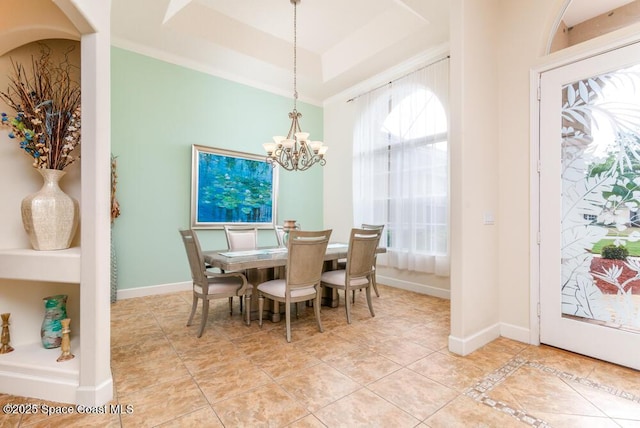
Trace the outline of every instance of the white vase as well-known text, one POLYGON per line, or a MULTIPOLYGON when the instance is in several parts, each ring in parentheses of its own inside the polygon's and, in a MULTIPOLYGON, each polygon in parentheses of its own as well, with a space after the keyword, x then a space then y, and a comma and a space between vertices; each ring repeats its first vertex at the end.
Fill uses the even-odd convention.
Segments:
POLYGON ((23 225, 29 237, 32 247, 36 250, 57 250, 69 248, 76 231, 79 219, 79 206, 77 201, 62 191, 59 186, 59 180, 67 173, 61 170, 49 169, 38 169, 44 180, 42 188, 37 192, 24 198, 21 206, 23 225))

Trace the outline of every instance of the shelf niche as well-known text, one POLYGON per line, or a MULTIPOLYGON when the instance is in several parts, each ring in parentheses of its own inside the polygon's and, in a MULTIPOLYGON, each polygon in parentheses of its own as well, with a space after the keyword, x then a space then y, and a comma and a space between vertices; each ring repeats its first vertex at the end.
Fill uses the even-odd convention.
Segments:
MULTIPOLYGON (((81 160, 69 168, 67 174, 60 184, 65 192, 79 201, 81 224, 70 249, 55 251, 32 251, 21 222, 20 205, 22 198, 42 187, 42 180, 31 166, 31 161, 19 148, 17 141, 8 139, 6 129, 0 131, 0 178, 7 186, 0 209, 0 296, 0 313, 11 313, 10 322, 11 343, 15 351, 0 355, 0 393, 89 406, 107 404, 113 397, 113 382, 110 369, 109 278, 108 274, 110 227, 108 210, 103 209, 109 202, 110 134, 110 66, 110 3, 85 0, 60 0, 43 2, 31 0, 17 3, 6 11, 7 26, 0 29, 0 87, 6 88, 12 60, 29 65, 32 53, 39 53, 37 42, 44 41, 58 52, 66 52, 58 47, 65 43, 75 45, 70 58, 81 70, 82 97, 83 101, 81 160), (67 307, 71 323, 71 347, 75 358, 69 361, 57 362, 61 349, 46 350, 40 343, 39 333, 43 315, 42 297, 61 293, 70 295, 67 307)), ((4 103, 0 102, 0 111, 8 111, 4 103)))

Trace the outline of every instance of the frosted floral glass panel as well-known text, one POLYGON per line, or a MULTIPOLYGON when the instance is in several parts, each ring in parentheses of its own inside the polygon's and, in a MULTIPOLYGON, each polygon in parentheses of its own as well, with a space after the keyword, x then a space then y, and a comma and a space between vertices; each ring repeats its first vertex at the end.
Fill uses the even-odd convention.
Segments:
POLYGON ((608 326, 640 332, 640 64, 631 67, 610 72, 571 83, 563 87, 562 132, 562 316, 577 317, 598 322, 608 326), (623 260, 607 259, 601 255, 619 254, 623 257, 628 250, 629 256, 623 260), (605 245, 615 245, 608 250, 601 250, 605 245))

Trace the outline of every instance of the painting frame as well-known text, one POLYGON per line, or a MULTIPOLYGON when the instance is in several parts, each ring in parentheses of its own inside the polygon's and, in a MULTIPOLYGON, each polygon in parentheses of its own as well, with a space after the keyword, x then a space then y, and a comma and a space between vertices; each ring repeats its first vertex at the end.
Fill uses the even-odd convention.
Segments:
POLYGON ((225 225, 250 226, 262 229, 274 229, 277 219, 278 169, 267 163, 264 156, 249 153, 193 144, 192 149, 191 184, 191 229, 222 229, 225 225))

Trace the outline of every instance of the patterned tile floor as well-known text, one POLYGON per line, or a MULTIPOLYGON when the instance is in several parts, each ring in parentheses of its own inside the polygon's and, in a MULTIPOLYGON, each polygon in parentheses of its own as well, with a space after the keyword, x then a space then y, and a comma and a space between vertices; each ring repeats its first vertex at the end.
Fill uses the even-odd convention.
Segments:
MULTIPOLYGON (((293 320, 291 345, 284 338, 284 322, 244 325, 235 301, 235 313, 229 317, 227 301, 221 301, 212 308, 203 338, 196 338, 197 325, 184 327, 190 307, 190 292, 125 300, 112 304, 112 368, 116 393, 113 403, 131 407, 133 413, 120 415, 22 416, 0 415, 0 427, 76 427, 97 426, 120 427, 418 427, 640 427, 640 372, 544 346, 538 347, 500 338, 464 358, 448 353, 449 301, 380 285, 381 298, 374 298, 375 319, 369 316, 363 293, 357 293, 352 325, 347 325, 343 307, 321 309, 325 333, 317 332, 312 308, 303 308, 298 318, 293 320)), ((0 394, 0 404, 39 401, 0 394)))

